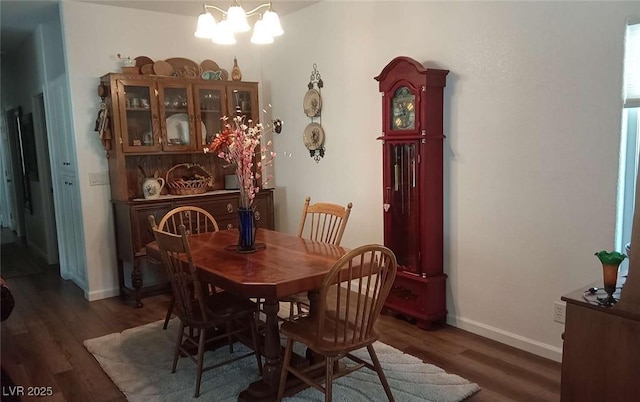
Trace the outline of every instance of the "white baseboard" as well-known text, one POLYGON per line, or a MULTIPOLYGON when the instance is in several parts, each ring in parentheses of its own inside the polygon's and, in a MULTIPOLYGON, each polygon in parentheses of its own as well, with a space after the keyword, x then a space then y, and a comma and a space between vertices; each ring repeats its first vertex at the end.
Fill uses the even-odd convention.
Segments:
POLYGON ((559 362, 562 362, 562 349, 551 345, 545 344, 535 340, 512 333, 481 323, 461 317, 447 315, 447 323, 453 326, 464 330, 507 345, 532 353, 545 358, 559 362))
POLYGON ((112 297, 120 295, 120 290, 116 287, 117 288, 99 290, 97 291, 85 292, 85 297, 89 302, 94 301, 112 297))
POLYGON ((60 275, 64 280, 70 280, 83 291, 85 299, 86 297, 87 299, 87 292, 86 290, 87 286, 85 281, 76 275, 73 274, 67 271, 62 269, 62 267, 61 266, 60 275))

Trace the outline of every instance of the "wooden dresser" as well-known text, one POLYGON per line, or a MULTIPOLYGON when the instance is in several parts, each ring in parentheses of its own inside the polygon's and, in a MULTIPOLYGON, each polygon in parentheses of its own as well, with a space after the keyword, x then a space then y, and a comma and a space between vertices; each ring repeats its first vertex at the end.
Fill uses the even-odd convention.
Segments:
POLYGON ((585 290, 596 285, 588 285, 561 298, 567 303, 563 351, 561 397, 561 401, 567 402, 610 401, 623 402, 640 401, 640 305, 625 301, 624 287, 620 302, 612 307, 607 307, 591 304, 583 297, 585 290))

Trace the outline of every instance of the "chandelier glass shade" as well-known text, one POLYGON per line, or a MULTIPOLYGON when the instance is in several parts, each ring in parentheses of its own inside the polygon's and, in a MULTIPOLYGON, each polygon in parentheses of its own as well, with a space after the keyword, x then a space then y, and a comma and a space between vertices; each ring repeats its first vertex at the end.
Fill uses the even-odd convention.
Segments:
POLYGON ((278 14, 272 10, 271 2, 262 4, 252 10, 246 12, 235 0, 233 5, 226 10, 224 10, 212 5, 204 4, 204 9, 198 18, 197 28, 193 36, 200 38, 211 39, 215 44, 236 44, 235 34, 250 31, 251 29, 247 18, 258 14, 260 17, 254 25, 251 38, 251 42, 255 44, 268 44, 274 42, 274 37, 282 35, 284 32, 281 26, 278 14), (215 17, 209 10, 214 10, 221 14, 221 18, 217 21, 215 17), (263 15, 259 13, 262 9, 266 9, 263 15))

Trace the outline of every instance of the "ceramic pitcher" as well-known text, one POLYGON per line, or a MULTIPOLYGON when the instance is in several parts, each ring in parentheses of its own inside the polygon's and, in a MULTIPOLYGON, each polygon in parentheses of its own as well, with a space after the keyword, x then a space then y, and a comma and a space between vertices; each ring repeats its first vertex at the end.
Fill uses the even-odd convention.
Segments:
POLYGON ((155 199, 159 197, 161 191, 165 184, 165 180, 162 178, 148 178, 144 180, 142 187, 143 189, 144 199, 155 199))

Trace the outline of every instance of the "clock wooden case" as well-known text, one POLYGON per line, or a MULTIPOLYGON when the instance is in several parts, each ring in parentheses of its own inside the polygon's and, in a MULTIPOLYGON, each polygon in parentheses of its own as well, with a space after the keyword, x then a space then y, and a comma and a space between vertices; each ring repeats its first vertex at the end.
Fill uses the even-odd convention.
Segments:
POLYGON ((397 256, 399 268, 394 284, 385 304, 385 312, 412 317, 420 328, 428 329, 435 321, 443 321, 446 317, 445 282, 447 277, 443 272, 443 121, 443 96, 448 70, 424 68, 420 63, 408 57, 397 57, 390 62, 375 79, 379 82, 379 89, 382 94, 382 113, 383 135, 377 139, 383 141, 383 186, 384 242, 397 256))

